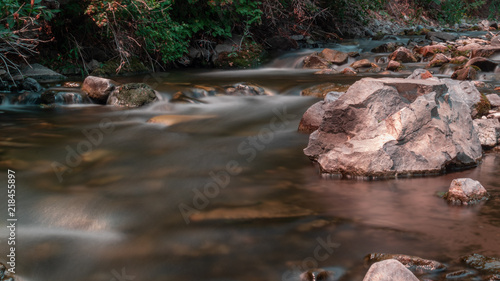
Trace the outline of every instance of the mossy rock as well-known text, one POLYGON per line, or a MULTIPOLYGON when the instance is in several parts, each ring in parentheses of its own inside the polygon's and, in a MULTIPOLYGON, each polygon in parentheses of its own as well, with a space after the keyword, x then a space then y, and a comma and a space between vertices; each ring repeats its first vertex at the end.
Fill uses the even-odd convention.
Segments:
POLYGON ((487 116, 488 115, 490 110, 491 110, 491 104, 487 97, 482 93, 481 94, 480 100, 477 104, 476 102, 475 108, 477 112, 476 117, 479 118, 483 116, 487 116))
POLYGON ((261 64, 264 59, 265 54, 266 54, 262 46, 256 43, 244 43, 239 50, 236 50, 232 52, 221 52, 215 62, 216 66, 222 67, 233 68, 248 68, 255 67, 261 64))
POLYGON ((92 71, 91 75, 105 77, 118 75, 129 75, 136 74, 145 73, 150 71, 143 63, 139 58, 134 57, 129 59, 128 62, 124 64, 117 74, 117 70, 119 67, 121 62, 119 58, 113 59, 108 61, 104 63, 99 67, 92 71))
POLYGON ((149 85, 142 83, 128 83, 130 84, 125 84, 115 89, 110 95, 107 102, 108 105, 122 106, 125 107, 139 107, 150 103, 158 100, 159 99, 156 93, 149 85))

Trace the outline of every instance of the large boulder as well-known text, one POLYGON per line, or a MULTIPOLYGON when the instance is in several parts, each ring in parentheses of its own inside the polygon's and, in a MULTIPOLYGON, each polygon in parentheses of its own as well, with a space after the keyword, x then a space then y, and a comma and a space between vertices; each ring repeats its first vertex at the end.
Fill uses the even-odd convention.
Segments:
POLYGON ((475 166, 482 157, 482 149, 472 123, 470 105, 463 99, 468 95, 463 88, 471 85, 450 81, 440 81, 391 78, 374 79, 364 78, 352 85, 347 92, 334 102, 325 104, 325 110, 319 128, 311 134, 308 147, 303 151, 311 159, 318 162, 322 172, 353 177, 369 178, 406 176, 441 173, 450 168, 462 168, 475 166))
POLYGON ((110 79, 93 76, 87 76, 83 83, 81 90, 84 92, 94 101, 101 104, 105 104, 108 99, 109 95, 113 92, 118 84, 114 81, 110 79))
POLYGON ((486 149, 490 149, 495 147, 499 143, 500 133, 500 121, 497 119, 475 119, 473 121, 474 127, 478 135, 481 145, 486 149))
POLYGON ((151 87, 146 84, 142 83, 129 83, 118 87, 110 94, 107 103, 109 105, 119 106, 126 107, 139 107, 150 103, 159 100, 159 97, 155 91, 151 87))
POLYGON ((457 178, 459 179, 454 179, 450 185, 448 192, 446 193, 444 197, 450 204, 459 205, 467 205, 474 204, 489 198, 489 195, 484 187, 478 181, 468 178, 457 178))
POLYGON ((366 274, 363 279, 363 281, 397 281, 401 280, 410 281, 418 281, 419 279, 409 270, 402 264, 398 261, 393 259, 389 259, 375 263, 371 266, 366 274))

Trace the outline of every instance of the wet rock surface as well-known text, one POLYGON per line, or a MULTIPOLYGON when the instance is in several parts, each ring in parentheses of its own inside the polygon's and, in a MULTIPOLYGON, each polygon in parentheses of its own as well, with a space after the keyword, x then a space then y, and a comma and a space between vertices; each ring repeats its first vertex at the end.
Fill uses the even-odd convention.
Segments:
POLYGON ((311 159, 318 162, 323 173, 340 174, 349 177, 391 177, 441 173, 451 167, 471 167, 476 165, 481 158, 481 148, 478 137, 474 131, 470 114, 461 114, 471 110, 464 97, 467 93, 466 84, 450 81, 440 81, 387 78, 380 79, 364 78, 351 86, 348 91, 335 102, 327 104, 319 129, 311 134, 308 147, 303 151, 311 159))
POLYGON ((87 93, 90 98, 96 102, 102 104, 106 104, 106 102, 111 93, 114 91, 118 84, 118 83, 110 79, 93 76, 87 76, 83 83, 81 90, 86 93, 87 93))
POLYGON ((485 256, 478 254, 470 254, 472 255, 465 256, 461 258, 462 261, 469 266, 475 269, 485 273, 492 274, 500 274, 500 259, 498 258, 485 256))
POLYGON ((129 107, 138 107, 160 100, 157 94, 149 85, 142 83, 128 83, 130 84, 125 84, 118 87, 109 95, 107 102, 108 105, 120 106, 129 107))
POLYGON ((448 192, 444 196, 448 203, 455 205, 468 205, 475 204, 488 199, 489 195, 485 188, 478 181, 468 178, 461 178, 457 179, 454 179, 450 185, 448 192))
POLYGON ((365 262, 369 264, 382 261, 391 259, 396 260, 402 264, 407 268, 413 272, 420 274, 425 273, 439 272, 443 271, 447 269, 446 265, 443 264, 437 261, 425 259, 419 257, 399 254, 373 253, 365 256, 365 262))
POLYGON ((371 266, 362 281, 392 281, 397 280, 418 281, 419 279, 409 270, 402 264, 398 261, 393 259, 383 260, 385 261, 376 262, 371 266))
POLYGON ((493 148, 499 144, 500 134, 500 121, 497 119, 475 119, 473 122, 475 130, 476 130, 481 144, 485 149, 489 149, 493 148))

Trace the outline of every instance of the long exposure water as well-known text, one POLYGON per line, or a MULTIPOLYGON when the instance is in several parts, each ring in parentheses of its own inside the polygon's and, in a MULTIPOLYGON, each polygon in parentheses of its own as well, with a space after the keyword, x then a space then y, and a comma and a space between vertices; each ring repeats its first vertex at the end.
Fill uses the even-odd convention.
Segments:
MULTIPOLYGON (((44 108, 38 106, 3 104, 0 108, 0 163, 2 182, 0 234, 0 262, 7 263, 8 245, 6 180, 8 168, 16 172, 16 280, 74 280, 298 280, 300 273, 318 267, 334 271, 336 280, 361 280, 368 269, 363 260, 367 254, 376 252, 414 255, 447 263, 450 271, 461 268, 459 257, 473 253, 500 257, 500 155, 488 152, 479 167, 436 177, 373 181, 323 179, 302 150, 307 146, 308 136, 297 132, 298 123, 305 110, 319 99, 297 95, 302 89, 325 82, 349 85, 361 77, 317 75, 313 71, 279 67, 280 61, 274 61, 275 65, 256 70, 175 72, 117 79, 121 82, 146 81, 167 98, 179 90, 196 85, 219 87, 240 82, 255 83, 269 90, 273 96, 220 96, 205 98, 206 104, 186 104, 163 101, 139 109, 129 110, 87 104, 67 105, 44 108), (485 204, 469 207, 450 206, 436 194, 447 190, 453 178, 469 177, 480 181, 493 197, 485 204), (146 122, 151 118, 161 115, 169 125, 146 122)), ((284 64, 293 65, 293 57, 284 64)))

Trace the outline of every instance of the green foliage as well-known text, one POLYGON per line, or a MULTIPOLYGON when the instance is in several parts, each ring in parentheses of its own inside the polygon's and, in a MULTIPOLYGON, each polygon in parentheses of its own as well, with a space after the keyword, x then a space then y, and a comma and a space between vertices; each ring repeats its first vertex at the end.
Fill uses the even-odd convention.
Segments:
POLYGON ((24 59, 36 53, 35 49, 40 41, 38 38, 42 30, 41 23, 54 17, 58 10, 47 9, 45 6, 41 5, 42 0, 35 0, 29 4, 23 1, 15 0, 2 0, 0 3, 0 50, 3 50, 0 54, 0 62, 8 73, 14 69, 18 70, 18 65, 13 58, 18 58, 20 57, 24 59))
POLYGON ((187 52, 191 38, 198 34, 205 34, 212 37, 230 36, 233 29, 238 27, 242 29, 252 25, 260 23, 261 12, 259 8, 260 2, 245 0, 191 0, 181 1, 165 0, 161 1, 153 0, 136 1, 130 0, 91 0, 86 12, 102 30, 111 36, 117 42, 117 49, 124 61, 131 54, 139 54, 145 50, 149 55, 160 59, 165 63, 177 60, 187 52), (129 44, 121 43, 127 38, 129 44), (135 50, 130 45, 136 46, 135 50))

